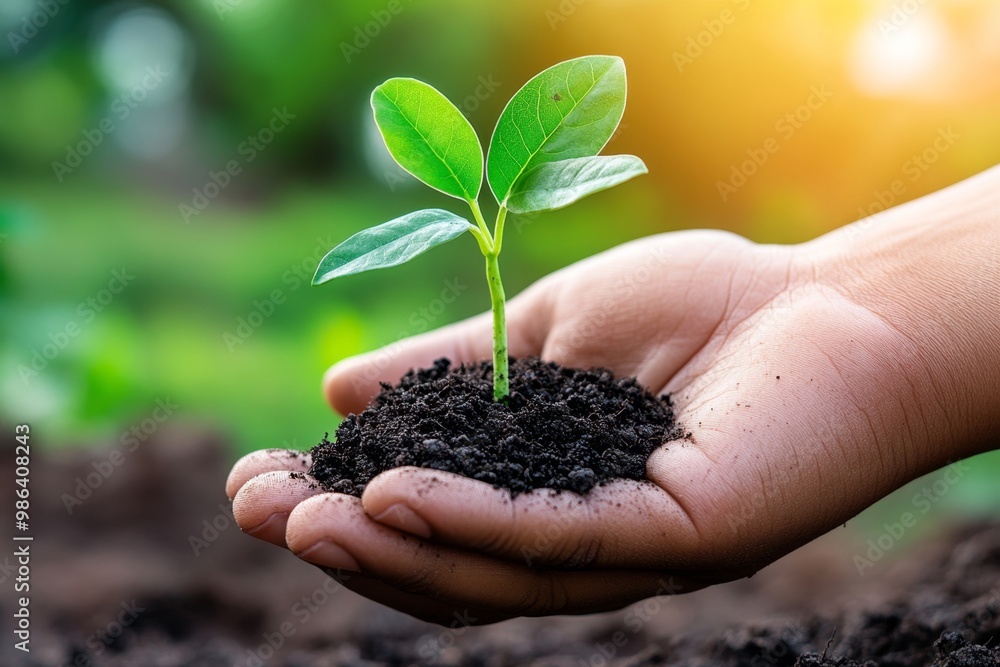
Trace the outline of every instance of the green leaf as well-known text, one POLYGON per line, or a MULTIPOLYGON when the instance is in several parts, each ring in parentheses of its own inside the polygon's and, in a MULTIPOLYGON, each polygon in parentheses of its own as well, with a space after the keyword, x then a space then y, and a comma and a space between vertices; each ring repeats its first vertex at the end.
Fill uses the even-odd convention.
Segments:
POLYGON ((487 176, 490 187, 499 203, 504 204, 517 181, 539 164, 597 155, 607 143, 617 127, 623 114, 626 100, 626 78, 624 62, 616 56, 586 56, 561 63, 543 71, 528 82, 512 98, 501 115, 492 138, 487 159, 487 176))
POLYGON ((454 239, 464 232, 475 228, 466 220, 448 211, 437 209, 428 209, 411 213, 374 227, 358 232, 329 252, 319 263, 312 284, 317 285, 339 277, 375 269, 395 266, 406 262, 433 247, 454 239))
POLYGON ((471 125, 462 113, 441 93, 426 83, 411 78, 393 78, 378 86, 372 93, 371 102, 377 126, 391 155, 402 168, 429 186, 451 196, 469 201, 476 200, 480 191, 483 178, 483 154, 480 142, 471 125))
POLYGON ((648 171, 641 159, 630 155, 615 155, 578 158, 541 164, 526 174, 516 183, 508 198, 507 207, 512 213, 521 214, 553 210, 565 207, 589 195, 613 187, 648 171))

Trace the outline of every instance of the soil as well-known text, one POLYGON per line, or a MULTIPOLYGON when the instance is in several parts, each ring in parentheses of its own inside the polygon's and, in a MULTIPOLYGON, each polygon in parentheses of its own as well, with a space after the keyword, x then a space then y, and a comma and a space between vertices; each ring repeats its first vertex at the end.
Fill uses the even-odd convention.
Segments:
POLYGON ((360 496, 369 480, 385 470, 403 466, 416 466, 457 473, 507 489, 515 496, 539 487, 585 494, 597 485, 615 479, 644 480, 646 462, 652 451, 667 441, 684 435, 675 423, 669 397, 655 397, 632 378, 619 379, 606 369, 579 370, 532 358, 513 360, 510 365, 511 393, 507 402, 493 401, 491 362, 453 367, 447 359, 437 360, 432 368, 408 372, 396 387, 385 385, 369 409, 344 419, 336 433, 336 445, 325 439, 312 451, 313 463, 310 473, 327 490, 360 496))
MULTIPOLYGON (((341 589, 318 569, 238 531, 221 488, 235 455, 224 440, 203 429, 165 425, 86 495, 79 486, 120 444, 101 449, 56 449, 40 433, 32 438, 31 491, 31 654, 13 649, 15 559, 12 546, 0 555, 0 612, 6 637, 0 644, 0 666, 148 667, 295 667, 443 665, 587 667, 649 665, 673 667, 773 667, 872 664, 882 667, 975 667, 1000 665, 1000 523, 931 526, 932 514, 921 520, 921 536, 910 548, 899 547, 859 578, 852 559, 870 535, 841 528, 805 546, 752 577, 683 596, 647 599, 619 612, 576 617, 517 619, 492 626, 443 628, 414 620, 341 589), (87 497, 67 511, 65 494, 87 497)), ((14 456, 0 457, 0 479, 14 480, 14 456)), ((12 517, 14 494, 4 494, 0 512, 12 517)))

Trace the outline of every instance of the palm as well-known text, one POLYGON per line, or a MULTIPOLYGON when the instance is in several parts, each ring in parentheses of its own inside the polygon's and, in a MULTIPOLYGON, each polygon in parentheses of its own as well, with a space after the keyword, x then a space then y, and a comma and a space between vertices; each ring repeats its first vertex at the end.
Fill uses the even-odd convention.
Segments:
MULTIPOLYGON (((922 469, 920 464, 865 466, 866 448, 878 447, 880 459, 897 451, 865 413, 866 401, 900 389, 870 380, 880 346, 896 342, 896 335, 868 313, 815 279, 808 260, 793 249, 757 246, 725 233, 690 232, 661 236, 619 248, 547 277, 510 303, 511 354, 536 354, 572 367, 607 366, 620 375, 633 375, 654 392, 670 392, 678 418, 691 437, 657 449, 646 468, 650 483, 618 482, 597 488, 587 497, 538 491, 514 499, 483 483, 435 471, 403 468, 384 473, 370 484, 363 499, 317 493, 287 475, 288 459, 259 453, 239 462, 229 482, 240 524, 320 565, 342 566, 342 560, 309 548, 323 539, 348 551, 362 573, 346 582, 361 593, 424 618, 450 621, 457 610, 485 623, 516 615, 587 612, 618 607, 654 593, 681 592, 746 575, 847 518, 922 469)), ((381 381, 393 381, 408 367, 425 364, 442 355, 465 361, 489 356, 489 321, 478 319, 416 339, 382 365, 363 359, 336 369, 327 380, 330 400, 341 412, 361 410, 381 381)))

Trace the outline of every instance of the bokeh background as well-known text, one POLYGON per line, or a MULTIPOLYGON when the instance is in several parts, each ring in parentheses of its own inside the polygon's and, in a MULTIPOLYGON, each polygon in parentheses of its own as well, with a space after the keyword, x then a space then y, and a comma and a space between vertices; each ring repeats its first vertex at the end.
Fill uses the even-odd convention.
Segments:
MULTIPOLYGON (((430 81, 458 104, 486 138, 505 102, 531 75, 560 60, 590 53, 619 54, 628 64, 630 95, 624 121, 609 150, 643 156, 651 174, 565 211, 508 222, 504 277, 510 295, 552 270, 625 241, 658 232, 696 227, 721 227, 763 242, 792 243, 809 239, 884 206, 926 194, 1000 163, 1000 4, 992 0, 820 0, 808 3, 776 0, 511 0, 497 4, 452 0, 349 0, 300 4, 268 0, 200 0, 108 3, 85 0, 3 0, 0 20, 0 422, 33 424, 36 443, 49 449, 119 442, 135 427, 146 436, 167 422, 203 424, 228 435, 239 451, 275 446, 307 448, 338 423, 318 391, 322 372, 337 360, 482 311, 489 301, 472 238, 448 245, 405 266, 313 289, 307 283, 321 255, 351 233, 416 208, 457 204, 418 185, 391 164, 376 135, 368 106, 369 90, 389 76, 408 75, 430 81), (780 147, 761 164, 748 164, 769 138, 780 147)), ((958 512, 995 508, 997 457, 977 458, 976 467, 943 501, 958 512)))

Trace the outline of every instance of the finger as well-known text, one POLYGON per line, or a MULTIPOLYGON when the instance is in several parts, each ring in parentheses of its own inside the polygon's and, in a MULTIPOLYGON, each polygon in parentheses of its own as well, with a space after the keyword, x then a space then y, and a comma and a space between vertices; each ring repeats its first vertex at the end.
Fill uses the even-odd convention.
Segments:
POLYGON ((307 472, 311 465, 311 457, 308 453, 294 450, 272 448, 253 452, 244 456, 235 463, 227 479, 226 488, 227 497, 232 500, 247 481, 260 474, 267 472, 285 470, 292 472, 307 472))
POLYGON ((423 595, 407 593, 365 575, 316 565, 336 580, 336 584, 374 601, 405 613, 425 621, 458 628, 470 625, 493 623, 508 619, 511 615, 476 607, 460 607, 450 603, 434 600, 423 595))
MULTIPOLYGON (((347 359, 336 364, 328 370, 324 378, 324 390, 330 404, 339 414, 360 413, 380 390, 380 382, 395 384, 409 369, 430 367, 437 358, 446 357, 456 364, 479 361, 490 358, 492 351, 492 321, 490 312, 437 330, 399 341, 379 350, 347 359)), ((507 307, 508 348, 512 356, 540 355, 548 327, 547 290, 536 287, 511 300, 507 307)))
MULTIPOLYGON (((401 591, 464 608, 479 607, 510 615, 536 615, 554 613, 588 613, 618 608, 637 599, 655 594, 666 577, 654 571, 632 570, 603 570, 564 572, 538 569, 481 554, 433 544, 377 523, 366 515, 358 499, 341 494, 322 494, 298 504, 289 517, 286 538, 289 548, 301 558, 323 566, 359 572, 401 591)), ((696 583, 675 577, 672 592, 686 592, 699 587, 696 583)))
MULTIPOLYGON (((247 531, 259 538, 283 546, 287 515, 298 502, 308 496, 303 493, 291 492, 283 482, 281 475, 263 478, 259 490, 255 483, 240 501, 238 523, 242 520, 241 527, 258 522, 264 513, 245 508, 243 504, 252 505, 259 502, 262 495, 267 495, 273 509, 283 510, 268 516, 263 522, 247 531), (265 491, 269 487, 277 486, 283 499, 275 498, 276 493, 265 491)), ((364 596, 428 621, 449 624, 459 618, 452 606, 435 603, 423 597, 401 592, 377 581, 362 576, 328 570, 328 574, 335 577, 341 585, 364 596)), ((303 471, 308 470, 310 459, 308 454, 287 450, 274 449, 258 451, 246 456, 237 463, 230 477, 234 496, 252 478, 265 474, 285 465, 303 471)), ((471 611, 477 618, 486 619, 481 622, 496 622, 507 617, 476 608, 471 611)))
POLYGON ((508 491, 466 477, 434 470, 408 467, 386 471, 369 482, 362 499, 367 514, 382 524, 464 549, 480 551, 533 566, 538 565, 580 568, 667 567, 679 569, 697 566, 698 532, 682 505, 666 491, 650 483, 622 480, 594 488, 587 496, 541 489, 512 499, 508 491))
POLYGON ((287 519, 294 507, 303 501, 321 492, 314 482, 305 477, 289 471, 272 471, 255 476, 243 485, 236 495, 233 502, 233 513, 237 523, 243 531, 255 537, 279 546, 285 547, 285 531, 287 519))

